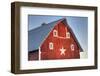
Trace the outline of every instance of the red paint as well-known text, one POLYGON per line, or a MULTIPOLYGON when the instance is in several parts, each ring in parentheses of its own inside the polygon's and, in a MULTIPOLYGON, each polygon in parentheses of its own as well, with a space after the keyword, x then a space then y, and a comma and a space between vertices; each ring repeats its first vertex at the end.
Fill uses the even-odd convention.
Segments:
POLYGON ((46 39, 44 41, 40 47, 41 48, 40 52, 41 51, 40 57, 41 55, 41 60, 57 59, 69 59, 80 58, 80 49, 77 44, 75 40, 67 26, 62 22, 61 22, 56 25, 55 26, 48 35, 46 39), (53 30, 57 30, 58 32, 58 36, 63 37, 66 39, 62 39, 64 38, 54 37, 53 34, 53 30), (66 48, 65 55, 61 55, 61 51, 60 50, 62 47, 63 46, 65 50, 66 48), (50 50, 49 47, 49 43, 52 42, 54 47, 53 50, 50 50), (70 32, 70 38, 66 38, 65 37, 66 37, 66 32, 70 32), (74 44, 74 51, 72 51, 70 45, 73 44, 74 44))

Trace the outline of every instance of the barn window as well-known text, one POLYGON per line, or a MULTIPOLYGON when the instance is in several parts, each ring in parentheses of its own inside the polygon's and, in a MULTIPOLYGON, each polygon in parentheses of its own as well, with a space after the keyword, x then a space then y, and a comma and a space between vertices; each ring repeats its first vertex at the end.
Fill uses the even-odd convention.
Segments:
POLYGON ((57 30, 53 30, 53 36, 56 37, 58 36, 58 34, 57 30))
POLYGON ((66 38, 70 38, 70 33, 68 31, 66 34, 66 38))
POLYGON ((70 46, 72 51, 74 51, 74 44, 70 44, 72 45, 70 46))
POLYGON ((52 50, 53 50, 53 43, 51 41, 49 44, 49 49, 52 50))

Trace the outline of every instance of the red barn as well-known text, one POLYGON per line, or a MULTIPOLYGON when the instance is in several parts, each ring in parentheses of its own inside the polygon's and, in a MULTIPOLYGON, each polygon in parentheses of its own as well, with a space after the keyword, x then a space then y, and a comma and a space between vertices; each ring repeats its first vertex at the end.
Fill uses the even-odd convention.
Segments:
POLYGON ((31 60, 46 60, 61 59, 73 59, 80 58, 80 52, 83 51, 79 43, 72 30, 68 24, 66 19, 61 19, 47 24, 43 23, 42 26, 39 27, 30 31, 29 30, 28 37, 29 35, 28 44, 28 48, 29 52, 28 55, 29 53, 28 57, 29 55, 28 59, 31 60))

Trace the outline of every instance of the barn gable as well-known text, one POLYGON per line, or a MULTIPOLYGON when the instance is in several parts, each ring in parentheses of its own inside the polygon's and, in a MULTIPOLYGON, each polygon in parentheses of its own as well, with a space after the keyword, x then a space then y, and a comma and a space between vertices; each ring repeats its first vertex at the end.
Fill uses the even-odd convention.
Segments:
POLYGON ((31 51, 37 50, 43 42, 44 40, 45 38, 46 40, 46 36, 47 37, 49 33, 54 27, 55 26, 60 22, 62 21, 66 26, 67 24, 67 26, 75 40, 81 50, 79 51, 83 51, 79 43, 72 30, 68 24, 67 23, 66 19, 61 19, 47 24, 43 24, 43 25, 35 29, 29 31, 28 34, 28 39, 29 37, 28 42, 28 50, 31 51))

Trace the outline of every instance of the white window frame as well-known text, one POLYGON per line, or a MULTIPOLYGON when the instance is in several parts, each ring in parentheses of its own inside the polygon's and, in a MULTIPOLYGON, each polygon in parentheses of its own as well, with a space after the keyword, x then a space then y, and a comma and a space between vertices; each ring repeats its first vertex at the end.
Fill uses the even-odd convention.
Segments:
POLYGON ((57 30, 53 30, 53 35, 54 37, 58 37, 58 31, 57 30))
POLYGON ((70 32, 66 32, 66 38, 70 38, 70 32))
POLYGON ((53 44, 51 41, 49 44, 49 49, 52 50, 53 50, 54 45, 53 44))
POLYGON ((71 47, 71 51, 74 51, 75 49, 74 44, 71 44, 70 47, 71 47))

